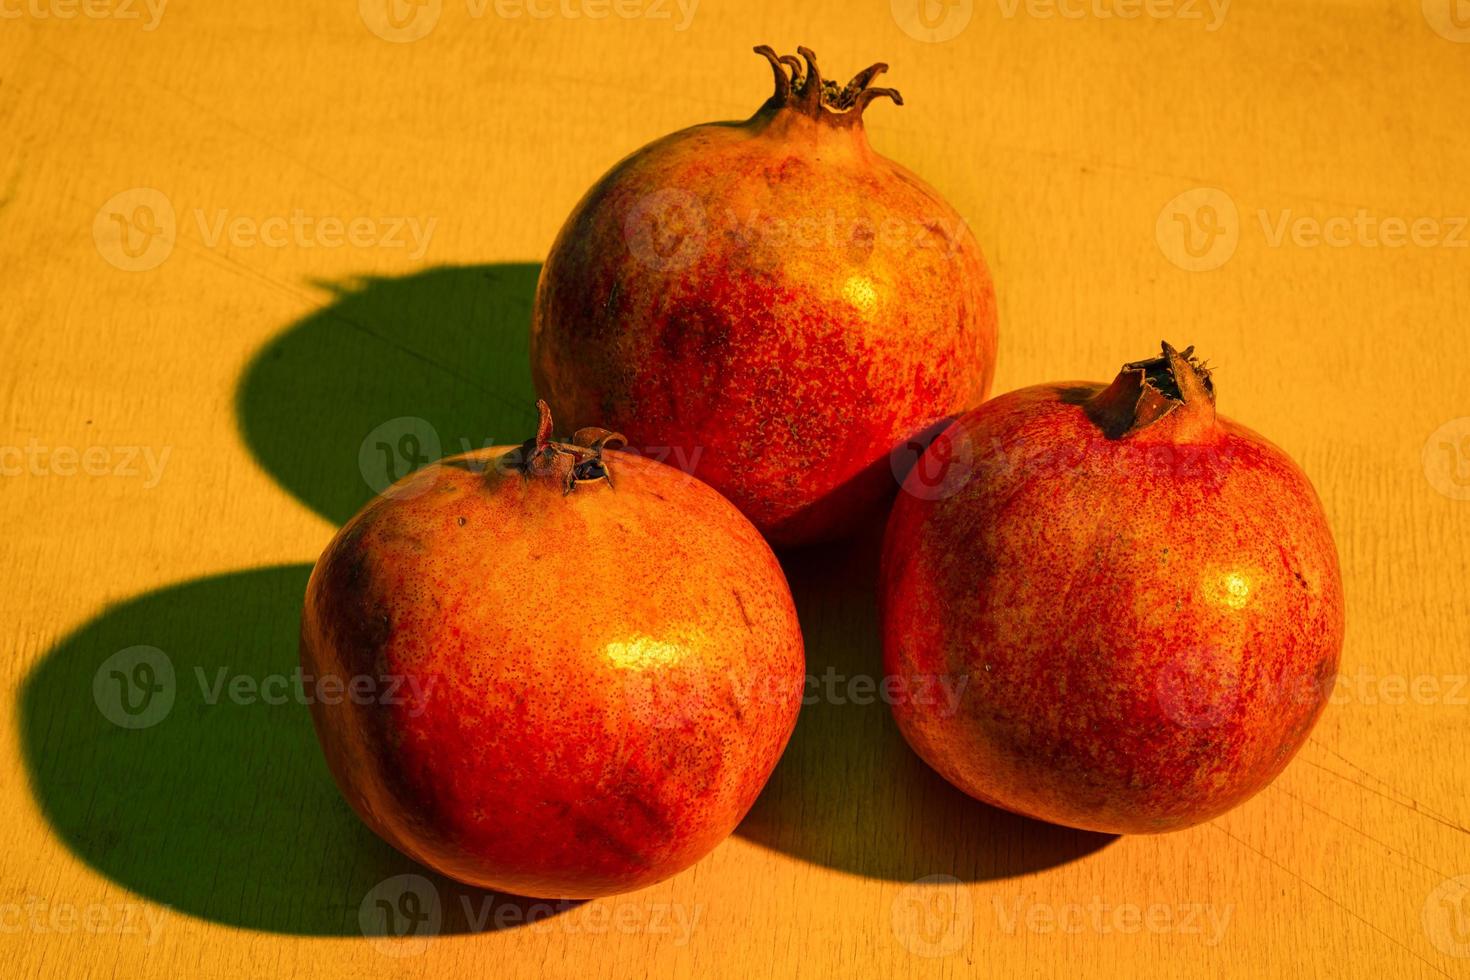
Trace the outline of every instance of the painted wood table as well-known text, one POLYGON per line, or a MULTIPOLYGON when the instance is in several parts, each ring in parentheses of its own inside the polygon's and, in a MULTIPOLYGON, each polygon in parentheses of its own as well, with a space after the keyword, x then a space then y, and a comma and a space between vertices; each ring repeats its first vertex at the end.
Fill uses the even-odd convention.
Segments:
POLYGON ((236 0, 0 0, 0 574, 5 778, 0 783, 0 952, 6 976, 647 976, 1059 976, 1088 969, 1128 976, 1470 977, 1470 603, 1470 229, 1470 2, 1450 0, 831 0, 794 4, 723 0, 236 0), (563 908, 462 889, 403 860, 359 825, 328 779, 294 675, 298 607, 311 560, 385 475, 378 442, 429 455, 524 438, 533 419, 525 335, 538 264, 579 193, 625 152, 680 126, 749 115, 771 84, 755 44, 810 45, 842 77, 881 57, 907 103, 868 111, 873 143, 938 186, 982 241, 998 283, 1002 332, 997 391, 1051 379, 1106 378, 1165 338, 1196 345, 1216 367, 1223 412, 1268 434, 1302 463, 1320 491, 1340 548, 1350 617, 1340 679, 1314 736, 1281 779, 1243 807, 1196 829, 1160 837, 1101 838, 1015 818, 968 801, 913 758, 864 681, 878 672, 870 539, 788 561, 818 689, 769 788, 734 837, 689 871, 640 893, 563 908))

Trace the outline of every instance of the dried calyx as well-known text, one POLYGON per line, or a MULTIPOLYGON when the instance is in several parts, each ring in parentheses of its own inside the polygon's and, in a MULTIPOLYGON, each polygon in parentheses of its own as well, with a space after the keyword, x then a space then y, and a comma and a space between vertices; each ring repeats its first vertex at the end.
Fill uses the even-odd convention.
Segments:
POLYGON ((554 438, 551 412, 545 400, 538 400, 539 423, 535 437, 527 440, 517 449, 517 468, 527 477, 556 477, 562 481, 564 494, 571 493, 579 484, 594 481, 605 481, 611 486, 611 474, 602 455, 605 449, 616 449, 626 445, 626 438, 619 433, 596 427, 587 427, 577 430, 570 442, 558 441, 554 438))
POLYGON ((874 98, 885 96, 902 106, 902 97, 896 89, 869 87, 872 80, 887 69, 887 64, 877 63, 860 72, 844 87, 821 76, 814 53, 808 47, 797 47, 800 58, 790 55, 778 56, 768 44, 753 49, 771 63, 775 80, 775 92, 766 105, 778 108, 793 108, 815 118, 823 118, 850 123, 861 119, 863 110, 874 98))
POLYGON ((1215 392, 1209 368, 1194 357, 1193 346, 1180 351, 1163 341, 1161 356, 1126 364, 1112 383, 1083 404, 1087 413, 1109 439, 1140 438, 1185 442, 1203 438, 1215 425, 1215 392))

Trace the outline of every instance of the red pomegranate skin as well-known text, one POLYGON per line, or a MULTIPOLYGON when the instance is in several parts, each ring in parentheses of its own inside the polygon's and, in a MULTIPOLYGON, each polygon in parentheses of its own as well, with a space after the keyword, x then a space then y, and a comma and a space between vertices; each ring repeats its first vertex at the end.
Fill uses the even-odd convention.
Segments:
POLYGON ((904 736, 919 755, 954 785, 982 801, 1045 821, 1109 833, 1161 833, 1209 820, 1248 799, 1278 775, 1305 741, 1330 694, 1344 633, 1344 601, 1336 551, 1322 507, 1307 477, 1284 452, 1253 431, 1215 413, 1213 385, 1198 363, 1166 346, 1163 358, 1128 366, 1111 386, 1081 382, 1039 385, 1000 396, 951 425, 929 451, 950 464, 948 475, 920 460, 893 510, 885 538, 881 593, 885 670, 897 691, 893 710, 904 736))
POLYGON ((883 65, 864 71, 845 89, 821 81, 814 57, 805 48, 806 67, 759 47, 773 61, 778 93, 746 122, 699 125, 660 139, 620 162, 589 191, 567 219, 542 270, 534 310, 530 352, 536 388, 558 415, 575 425, 606 424, 627 434, 631 445, 669 454, 733 501, 778 548, 839 537, 881 518, 896 485, 889 452, 985 399, 993 376, 997 338, 995 291, 977 242, 962 218, 924 180, 872 150, 862 126, 862 109, 873 95, 898 93, 866 86, 883 65))
POLYGON ((802 641, 783 572, 757 530, 713 490, 669 466, 613 450, 603 456, 612 478, 579 482, 567 493, 561 475, 527 475, 514 467, 514 447, 497 447, 427 466, 369 504, 332 540, 309 579, 302 624, 301 663, 316 692, 311 711, 330 768, 345 798, 375 832, 407 855, 461 882, 519 895, 583 899, 631 890, 664 879, 697 861, 733 831, 769 777, 794 727, 804 681, 802 641), (344 687, 353 678, 372 678, 374 698, 330 698, 322 677, 344 687))

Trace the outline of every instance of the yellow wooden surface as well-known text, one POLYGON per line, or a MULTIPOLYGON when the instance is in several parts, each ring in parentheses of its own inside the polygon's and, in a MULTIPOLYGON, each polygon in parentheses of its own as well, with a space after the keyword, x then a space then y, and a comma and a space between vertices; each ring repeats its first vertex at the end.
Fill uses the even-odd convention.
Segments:
MULTIPOLYGON (((0 617, 4 625, 0 875, 0 971, 9 976, 579 976, 1058 976, 1089 968, 1122 976, 1470 976, 1470 851, 1467 558, 1470 553, 1470 127, 1470 4, 1420 0, 1238 0, 1228 5, 1100 0, 934 3, 924 41, 914 0, 781 3, 569 0, 537 6, 437 0, 388 12, 381 0, 204 3, 7 0, 0 4, 0 617), (443 909, 437 939, 396 942, 362 934, 359 917, 415 869, 363 831, 332 789, 301 705, 206 694, 220 676, 260 683, 295 666, 294 623, 306 569, 340 520, 368 494, 358 450, 376 426, 459 446, 522 438, 529 415, 524 332, 537 263, 578 194, 622 154, 678 126, 746 115, 768 93, 769 71, 749 47, 812 45, 835 75, 883 58, 908 104, 869 112, 874 144, 935 183, 972 225, 997 276, 1002 322, 998 391, 1052 378, 1105 378, 1165 337, 1197 346, 1218 369, 1222 411, 1265 432, 1298 458, 1317 484, 1338 538, 1350 608, 1342 684, 1308 746, 1276 784, 1239 810, 1187 833, 1109 841, 1007 817, 961 798, 909 756, 880 705, 853 704, 851 687, 808 708, 778 775, 739 833, 693 869, 656 887, 514 927, 527 909, 427 878, 443 909), (177 674, 172 712, 152 727, 129 731, 104 717, 109 657, 138 645, 164 650, 177 674), (351 242, 320 219, 370 219, 351 242)), ((814 675, 860 676, 877 670, 867 543, 791 563, 814 675)))

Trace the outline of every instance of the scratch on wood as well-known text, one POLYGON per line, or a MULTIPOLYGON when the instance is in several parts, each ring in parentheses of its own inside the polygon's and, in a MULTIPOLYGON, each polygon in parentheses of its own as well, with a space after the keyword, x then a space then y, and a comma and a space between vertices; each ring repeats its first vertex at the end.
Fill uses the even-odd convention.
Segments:
POLYGON ((1453 980, 1451 975, 1442 970, 1429 960, 1415 952, 1412 948, 1392 936, 1322 889, 1308 881, 1298 872, 1290 868, 1226 830, 1217 823, 1210 823, 1211 827, 1280 870, 1286 872, 1300 884, 1322 897, 1374 932, 1439 974, 1453 980))

